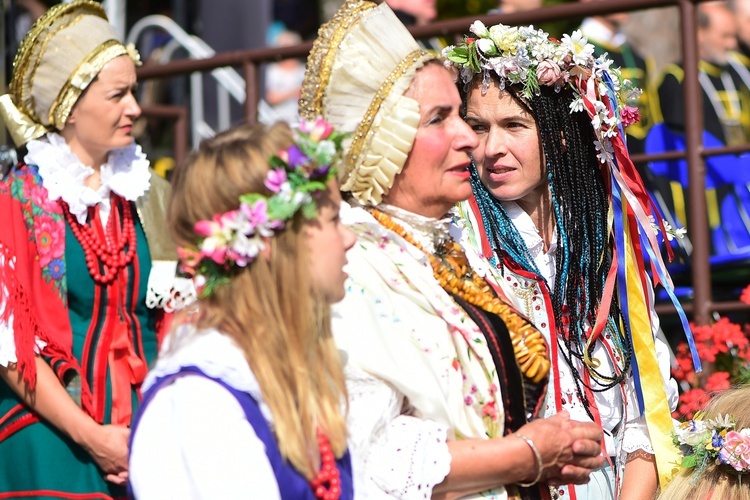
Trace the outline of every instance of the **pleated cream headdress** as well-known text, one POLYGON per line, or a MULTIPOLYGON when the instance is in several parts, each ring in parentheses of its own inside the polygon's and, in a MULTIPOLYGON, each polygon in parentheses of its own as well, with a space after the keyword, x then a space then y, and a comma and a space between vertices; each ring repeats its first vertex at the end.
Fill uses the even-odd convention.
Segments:
POLYGON ((79 0, 71 3, 55 5, 36 21, 24 38, 14 59, 10 93, 0 97, 0 118, 7 126, 15 143, 19 146, 41 136, 49 130, 62 130, 75 103, 84 91, 108 62, 121 55, 129 55, 135 64, 140 64, 140 58, 133 47, 125 47, 120 41, 101 4, 88 0, 79 0))
POLYGON ((345 159, 339 170, 339 180, 343 191, 349 192, 363 204, 374 205, 380 203, 391 187, 396 176, 401 172, 414 140, 420 118, 418 101, 403 95, 410 85, 417 70, 430 60, 439 57, 422 49, 386 4, 377 5, 365 0, 349 0, 341 7, 332 20, 322 26, 307 61, 307 68, 300 99, 300 114, 309 119, 320 116, 332 124, 337 131, 352 133, 345 146, 345 159))

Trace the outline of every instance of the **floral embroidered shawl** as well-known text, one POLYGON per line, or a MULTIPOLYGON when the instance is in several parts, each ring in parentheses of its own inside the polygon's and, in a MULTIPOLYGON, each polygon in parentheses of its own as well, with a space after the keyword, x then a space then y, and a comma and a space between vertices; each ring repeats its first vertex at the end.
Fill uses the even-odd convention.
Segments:
MULTIPOLYGON (((7 292, 6 305, 0 312, 0 320, 8 322, 12 313, 12 325, 15 336, 18 369, 31 390, 35 389, 36 379, 35 351, 37 340, 45 344, 39 353, 57 362, 57 375, 61 378, 70 369, 81 372, 72 352, 71 328, 66 301, 65 262, 65 223, 60 205, 50 200, 36 166, 19 165, 0 184, 0 211, 6 220, 0 227, 0 255, 4 265, 0 266, 0 281, 7 292)), ((88 412, 91 407, 91 393, 86 381, 82 379, 81 405, 88 412)))

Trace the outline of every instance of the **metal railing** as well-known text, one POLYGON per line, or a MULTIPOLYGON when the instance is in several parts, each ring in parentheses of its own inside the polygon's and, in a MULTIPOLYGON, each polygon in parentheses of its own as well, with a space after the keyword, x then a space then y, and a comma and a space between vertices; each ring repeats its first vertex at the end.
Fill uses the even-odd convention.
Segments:
MULTIPOLYGON (((509 14, 495 14, 478 17, 487 25, 500 23, 518 25, 570 19, 664 7, 678 7, 680 16, 684 79, 684 99, 686 126, 686 152, 667 153, 672 159, 686 158, 689 170, 689 184, 688 191, 691 225, 688 229, 693 245, 691 272, 694 295, 692 303, 684 306, 698 324, 708 324, 712 312, 723 312, 748 308, 739 301, 719 304, 712 301, 709 259, 710 245, 705 194, 705 156, 750 151, 750 146, 704 149, 702 139, 702 98, 698 78, 698 52, 696 34, 696 9, 698 4, 709 0, 603 0, 598 2, 565 4, 509 14)), ((247 96, 244 102, 244 116, 247 123, 258 121, 259 83, 258 65, 292 57, 305 57, 313 44, 307 42, 294 47, 257 49, 223 53, 201 60, 181 60, 162 65, 146 65, 138 69, 139 79, 162 78, 215 70, 219 68, 238 67, 244 79, 247 96)), ((409 29, 416 38, 465 34, 475 17, 437 22, 426 26, 413 27, 409 29)), ((653 156, 636 155, 633 161, 643 161, 653 156)), ((661 307, 660 313, 669 313, 669 308, 661 307)))

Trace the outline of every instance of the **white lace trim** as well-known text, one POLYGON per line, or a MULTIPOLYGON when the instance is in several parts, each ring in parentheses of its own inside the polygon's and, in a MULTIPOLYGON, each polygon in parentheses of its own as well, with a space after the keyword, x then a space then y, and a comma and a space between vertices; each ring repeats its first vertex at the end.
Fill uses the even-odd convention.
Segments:
POLYGON ((43 139, 33 140, 27 144, 28 152, 25 158, 25 163, 38 166, 43 186, 48 190, 50 201, 64 200, 79 223, 84 224, 87 220, 87 208, 99 204, 102 221, 106 223, 109 210, 109 194, 113 192, 130 201, 134 201, 148 191, 150 184, 149 162, 139 146, 134 143, 130 146, 111 151, 107 161, 100 169, 101 187, 96 191, 85 185, 85 180, 94 173, 93 168, 84 165, 70 149, 63 137, 55 133, 48 133, 43 139))
POLYGON ((628 454, 638 450, 643 450, 650 454, 654 454, 654 450, 650 441, 650 437, 645 418, 641 417, 626 424, 622 444, 622 449, 624 453, 628 454))
POLYGON ((243 353, 231 338, 214 329, 196 331, 192 325, 182 325, 170 333, 164 342, 157 362, 144 381, 142 391, 148 390, 157 379, 177 373, 182 367, 195 366, 208 376, 220 380, 235 389, 249 394, 258 402, 264 418, 272 425, 273 419, 269 406, 263 401, 260 387, 243 353))
POLYGON ((177 263, 173 261, 153 261, 149 277, 146 302, 147 307, 151 309, 159 308, 169 313, 183 309, 197 301, 197 292, 192 280, 176 276, 176 269, 177 263))

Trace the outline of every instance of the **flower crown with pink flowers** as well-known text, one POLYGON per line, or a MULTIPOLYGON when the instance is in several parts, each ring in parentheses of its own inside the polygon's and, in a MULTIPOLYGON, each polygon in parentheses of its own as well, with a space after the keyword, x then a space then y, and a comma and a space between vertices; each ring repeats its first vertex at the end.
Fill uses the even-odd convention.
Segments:
POLYGON ((465 37, 463 42, 457 46, 446 47, 443 51, 447 66, 456 68, 463 84, 469 84, 477 74, 482 74, 482 93, 486 92, 491 82, 490 73, 494 72, 499 78, 499 86, 502 91, 508 84, 520 89, 520 96, 529 100, 539 94, 541 86, 551 86, 557 91, 568 85, 578 96, 570 105, 571 113, 588 111, 597 137, 597 149, 600 161, 604 163, 611 158, 613 152, 609 139, 618 133, 619 126, 627 127, 640 119, 638 109, 626 104, 635 102, 642 93, 628 80, 624 79, 619 69, 611 66, 613 62, 606 53, 599 57, 594 57, 594 47, 578 29, 570 35, 565 34, 560 41, 550 38, 546 32, 533 26, 516 27, 499 24, 488 28, 478 19, 469 28, 475 37, 465 37))
POLYGON ((335 165, 342 156, 342 141, 347 134, 335 132, 330 124, 320 118, 314 121, 302 121, 294 131, 294 145, 269 158, 269 170, 263 183, 271 194, 247 193, 240 196, 238 208, 195 223, 194 231, 202 237, 193 248, 179 247, 180 271, 195 278, 202 298, 209 296, 217 286, 229 281, 232 271, 249 265, 265 247, 265 239, 284 229, 286 221, 292 219, 298 211, 307 219, 313 219, 317 213, 316 193, 327 189, 327 182, 336 176, 335 165))
POLYGON ((729 415, 718 415, 715 419, 703 420, 703 413, 699 412, 690 420, 681 424, 674 433, 673 438, 675 445, 679 447, 683 457, 681 466, 690 469, 695 469, 695 474, 699 474, 711 463, 721 466, 724 471, 732 474, 739 475, 750 473, 750 428, 736 429, 736 418, 729 415))

